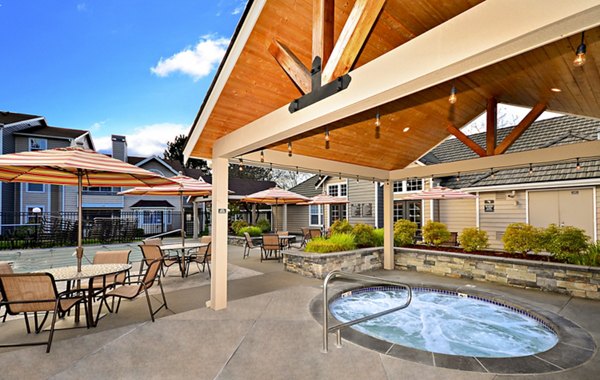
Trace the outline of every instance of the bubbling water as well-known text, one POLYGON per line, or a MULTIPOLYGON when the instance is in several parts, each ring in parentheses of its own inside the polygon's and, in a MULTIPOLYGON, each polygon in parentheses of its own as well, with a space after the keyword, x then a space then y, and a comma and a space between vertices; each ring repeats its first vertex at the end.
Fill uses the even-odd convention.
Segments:
MULTIPOLYGON (((392 343, 432 352, 454 355, 497 358, 525 356, 549 350, 559 341, 557 335, 545 325, 528 315, 514 311, 507 307, 477 299, 433 291, 417 289, 413 291, 413 298, 410 306, 405 309, 352 326, 358 331, 392 343)), ((333 301, 330 305, 331 312, 338 320, 345 322, 392 308, 403 304, 408 296, 406 290, 384 288, 387 290, 359 291, 333 301)))

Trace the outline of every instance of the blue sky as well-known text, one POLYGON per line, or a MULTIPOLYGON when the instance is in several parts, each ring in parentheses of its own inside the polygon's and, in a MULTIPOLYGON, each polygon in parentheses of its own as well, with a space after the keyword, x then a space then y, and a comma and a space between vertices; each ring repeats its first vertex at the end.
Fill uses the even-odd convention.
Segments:
POLYGON ((98 150, 110 147, 110 134, 123 134, 127 136, 130 154, 144 155, 162 153, 166 142, 179 133, 187 133, 195 117, 245 6, 244 0, 0 0, 0 43, 5 54, 0 63, 0 110, 41 115, 53 126, 90 130, 98 150))

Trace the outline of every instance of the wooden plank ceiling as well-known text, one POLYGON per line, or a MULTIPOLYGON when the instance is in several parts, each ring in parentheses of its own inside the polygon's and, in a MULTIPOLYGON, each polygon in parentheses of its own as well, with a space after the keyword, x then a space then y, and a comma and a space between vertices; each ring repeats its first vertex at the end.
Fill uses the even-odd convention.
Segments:
MULTIPOLYGON (((580 41, 580 35, 569 37, 420 92, 293 138, 293 153, 314 157, 325 157, 331 160, 388 170, 403 169, 449 135, 447 128, 450 123, 459 128, 485 111, 488 100, 494 98, 503 103, 532 107, 544 102, 550 111, 590 116, 600 118, 600 62, 594 59, 594 52, 600 51, 600 29, 596 28, 585 32, 588 56, 586 64, 580 68, 572 66, 574 53, 580 41), (456 86, 458 99, 455 105, 449 104, 448 99, 452 85, 456 86), (324 138, 326 127, 330 133, 330 141, 327 149, 324 138), (381 115, 379 128, 375 128, 375 116, 378 111, 381 115), (550 88, 560 88, 562 92, 553 92, 550 88)), ((253 31, 206 124, 192 155, 207 158, 212 157, 212 146, 215 140, 274 110, 286 105, 302 94, 284 72, 269 52, 268 47, 275 38, 289 47, 306 67, 311 67, 312 19, 312 0, 268 0, 253 31)), ((359 67, 417 36, 478 4, 479 0, 457 0, 449 1, 427 0, 388 0, 355 63, 354 68, 359 67)), ((336 1, 334 33, 337 38, 354 3, 350 1, 336 1)), ((287 152, 287 140, 265 148, 287 152)))

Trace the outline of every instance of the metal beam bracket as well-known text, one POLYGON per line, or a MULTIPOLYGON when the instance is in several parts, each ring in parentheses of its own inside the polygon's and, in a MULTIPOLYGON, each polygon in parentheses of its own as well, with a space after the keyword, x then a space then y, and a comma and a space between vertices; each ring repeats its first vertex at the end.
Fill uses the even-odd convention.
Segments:
POLYGON ((329 83, 322 86, 321 83, 321 78, 322 70, 320 57, 316 57, 313 61, 311 73, 312 91, 291 102, 288 109, 291 114, 339 92, 347 88, 351 80, 350 74, 346 74, 337 78, 329 83))

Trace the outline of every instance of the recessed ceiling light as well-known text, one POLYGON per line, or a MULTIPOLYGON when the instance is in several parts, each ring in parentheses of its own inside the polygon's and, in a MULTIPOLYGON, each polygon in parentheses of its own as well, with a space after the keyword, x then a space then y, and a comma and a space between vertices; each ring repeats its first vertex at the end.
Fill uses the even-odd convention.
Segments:
POLYGON ((403 130, 403 132, 408 132, 410 129, 410 127, 405 127, 403 130))
POLYGON ((550 89, 552 92, 558 93, 562 91, 560 88, 554 87, 550 89))

